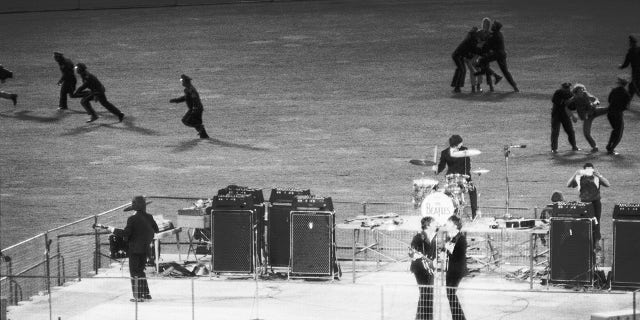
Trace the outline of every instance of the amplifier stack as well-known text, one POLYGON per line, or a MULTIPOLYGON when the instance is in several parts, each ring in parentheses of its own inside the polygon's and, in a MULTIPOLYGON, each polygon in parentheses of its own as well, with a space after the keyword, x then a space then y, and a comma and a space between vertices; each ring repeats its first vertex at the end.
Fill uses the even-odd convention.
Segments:
POLYGON ((615 205, 613 212, 613 260, 611 284, 612 288, 621 289, 640 289, 640 274, 638 271, 640 268, 640 203, 620 203, 615 205))
POLYGON ((589 285, 593 284, 594 263, 595 263, 593 247, 593 229, 594 211, 591 203, 577 202, 558 202, 553 205, 551 213, 550 226, 550 282, 555 283, 575 283, 589 285))

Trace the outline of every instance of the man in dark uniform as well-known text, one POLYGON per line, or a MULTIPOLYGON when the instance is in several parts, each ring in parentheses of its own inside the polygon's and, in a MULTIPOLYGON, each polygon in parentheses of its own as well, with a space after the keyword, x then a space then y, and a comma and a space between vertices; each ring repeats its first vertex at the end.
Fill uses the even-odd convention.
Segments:
MULTIPOLYGON (((467 34, 465 38, 452 53, 452 58, 456 66, 456 67, 452 81, 451 86, 454 87, 454 92, 459 93, 461 87, 464 87, 466 71, 465 59, 470 59, 475 54, 479 54, 480 52, 477 46, 478 44, 478 40, 476 34, 479 28, 473 27, 467 34)), ((472 86, 472 90, 474 93, 476 88, 472 86)))
POLYGON ((627 80, 623 78, 617 78, 617 84, 618 86, 611 91, 608 97, 609 107, 607 117, 612 128, 612 131, 606 148, 608 155, 619 155, 615 150, 622 138, 624 127, 623 112, 628 109, 631 99, 629 92, 624 88, 627 84, 627 80))
POLYGON ((75 68, 76 72, 81 76, 83 83, 75 92, 74 96, 82 97, 81 104, 90 116, 90 119, 86 122, 92 122, 98 119, 98 115, 92 107, 90 101, 94 99, 96 100, 111 113, 117 116, 121 123, 125 115, 121 111, 108 101, 105 93, 106 91, 103 85, 97 78, 97 77, 87 71, 87 66, 83 63, 78 63, 75 68))
MULTIPOLYGON (((447 168, 446 174, 459 174, 468 176, 467 181, 471 183, 470 166, 470 157, 456 157, 452 154, 459 151, 467 150, 467 148, 462 145, 463 138, 458 135, 452 135, 449 139, 449 143, 450 147, 442 151, 438 165, 433 167, 436 174, 438 174, 447 168)), ((477 211, 477 190, 473 186, 468 189, 472 213, 472 219, 475 219, 477 211)))
POLYGON ((62 75, 60 79, 57 83, 60 87, 59 109, 64 110, 68 109, 67 100, 67 96, 74 98, 74 94, 76 87, 77 82, 74 71, 74 65, 72 61, 59 52, 54 52, 54 59, 58 64, 62 75))
POLYGON ((640 96, 640 49, 637 45, 637 39, 633 36, 629 35, 629 49, 626 55, 623 63, 618 68, 623 69, 630 65, 631 65, 631 81, 629 85, 629 93, 632 98, 634 94, 640 96))
POLYGON ((453 320, 466 320, 465 316, 457 296, 457 288, 462 279, 467 273, 466 253, 467 247, 467 241, 465 235, 461 233, 462 223, 458 216, 453 215, 447 219, 446 225, 447 235, 448 240, 445 244, 446 255, 448 259, 446 275, 446 291, 453 320))
POLYGON ((136 210, 135 214, 129 217, 125 229, 119 229, 109 226, 109 231, 123 238, 128 244, 129 268, 131 278, 133 297, 132 302, 142 302, 152 299, 146 278, 145 269, 149 247, 154 238, 155 233, 159 232, 157 224, 151 215, 146 212, 146 200, 142 195, 134 197, 130 206, 124 209, 124 211, 136 210))
POLYGON ((433 320, 433 289, 435 269, 434 265, 434 261, 436 257, 437 239, 437 227, 433 217, 427 216, 421 219, 421 231, 414 236, 411 242, 411 247, 410 256, 412 259, 410 270, 414 275, 419 286, 419 298, 415 320, 433 320))
POLYGON ((573 114, 567 107, 567 103, 573 96, 571 89, 571 83, 563 83, 560 88, 554 92, 552 99, 553 106, 551 116, 551 153, 557 153, 558 143, 558 139, 560 131, 561 124, 568 137, 569 142, 572 146, 572 150, 577 151, 581 150, 577 147, 576 142, 575 133, 572 122, 577 122, 577 118, 573 114))
POLYGON ((186 102, 188 110, 182 118, 182 123, 187 126, 195 128, 202 139, 208 139, 209 137, 202 122, 203 105, 202 104, 198 92, 192 84, 189 76, 182 74, 180 78, 181 82, 184 87, 184 95, 178 98, 170 99, 170 103, 177 103, 186 102))
MULTIPOLYGON (((9 70, 4 68, 1 64, 0 67, 0 82, 3 83, 8 79, 13 77, 13 72, 9 70)), ((3 91, 0 90, 0 98, 9 99, 7 100, 12 100, 14 107, 17 103, 17 94, 15 94, 3 91)))
MULTIPOLYGON (((479 59, 479 63, 481 70, 476 74, 485 74, 489 72, 489 63, 493 61, 497 62, 504 76, 513 88, 514 92, 520 92, 508 69, 506 60, 507 54, 505 50, 504 39, 502 32, 501 31, 502 25, 499 21, 494 21, 491 28, 491 34, 486 44, 488 53, 479 59)), ((496 77, 496 85, 500 80, 501 78, 496 77)))

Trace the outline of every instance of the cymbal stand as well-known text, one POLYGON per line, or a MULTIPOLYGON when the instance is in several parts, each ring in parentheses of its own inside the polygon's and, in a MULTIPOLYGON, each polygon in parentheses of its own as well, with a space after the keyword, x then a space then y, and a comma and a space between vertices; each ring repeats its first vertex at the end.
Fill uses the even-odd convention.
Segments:
POLYGON ((505 178, 506 176, 506 186, 507 190, 506 205, 506 211, 505 216, 508 218, 512 217, 511 216, 509 212, 510 198, 510 194, 509 173, 509 158, 511 150, 510 151, 510 146, 505 146, 504 149, 505 163, 506 173, 505 178))

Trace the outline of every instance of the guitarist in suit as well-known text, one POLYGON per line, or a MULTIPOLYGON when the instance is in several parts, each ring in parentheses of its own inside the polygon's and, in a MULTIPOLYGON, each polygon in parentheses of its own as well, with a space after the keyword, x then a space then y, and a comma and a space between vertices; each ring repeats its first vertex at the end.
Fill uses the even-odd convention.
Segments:
POLYGON ((445 226, 447 231, 447 236, 448 240, 445 245, 446 254, 448 259, 446 277, 446 290, 452 316, 453 320, 466 320, 465 316, 456 294, 458 285, 462 279, 467 273, 466 255, 467 243, 465 235, 460 232, 462 226, 461 220, 457 215, 452 215, 447 221, 445 226))
POLYGON ((421 227, 422 231, 416 234, 413 238, 411 244, 411 250, 409 255, 412 259, 410 270, 414 275, 419 286, 419 298, 416 316, 416 320, 429 320, 433 319, 433 289, 435 269, 432 261, 436 258, 436 244, 437 228, 433 217, 427 216, 421 219, 421 227))

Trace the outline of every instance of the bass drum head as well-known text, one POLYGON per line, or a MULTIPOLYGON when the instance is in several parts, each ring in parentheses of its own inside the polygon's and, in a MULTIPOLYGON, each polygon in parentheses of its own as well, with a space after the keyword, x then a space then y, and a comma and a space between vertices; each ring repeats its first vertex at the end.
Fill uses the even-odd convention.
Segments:
POLYGON ((439 225, 443 225, 449 217, 455 213, 455 207, 452 198, 448 196, 442 192, 435 192, 426 196, 422 203, 421 208, 421 214, 424 218, 426 216, 431 216, 435 218, 439 225))

